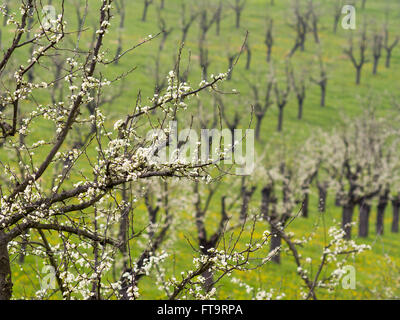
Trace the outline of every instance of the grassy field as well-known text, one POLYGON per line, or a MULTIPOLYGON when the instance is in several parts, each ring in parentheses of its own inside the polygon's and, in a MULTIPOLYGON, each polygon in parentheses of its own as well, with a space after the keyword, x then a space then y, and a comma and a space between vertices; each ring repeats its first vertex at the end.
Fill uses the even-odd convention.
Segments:
MULTIPOLYGON (((321 14, 319 27, 323 59, 328 73, 328 87, 326 107, 319 107, 320 94, 319 87, 309 82, 302 120, 297 120, 297 102, 293 94, 285 108, 283 130, 280 134, 276 132, 278 109, 273 105, 268 111, 262 125, 261 140, 256 146, 258 151, 284 144, 289 148, 301 145, 310 135, 319 129, 330 130, 341 125, 344 116, 357 117, 371 103, 380 115, 391 115, 396 113, 391 103, 392 96, 396 96, 399 88, 400 48, 394 49, 390 70, 384 67, 385 54, 381 59, 377 75, 372 75, 372 63, 368 62, 363 68, 361 85, 355 86, 355 71, 349 59, 343 52, 351 32, 356 38, 364 20, 367 22, 369 37, 375 30, 380 31, 384 22, 386 9, 389 8, 390 34, 392 40, 398 34, 400 6, 397 0, 367 1, 366 10, 357 9, 357 30, 351 31, 338 27, 337 34, 333 33, 333 13, 334 1, 315 1, 321 14)), ((250 105, 254 102, 248 81, 265 82, 270 65, 266 61, 266 47, 264 43, 267 16, 274 19, 272 62, 280 80, 284 80, 285 57, 293 46, 295 33, 290 25, 293 21, 290 0, 275 1, 274 7, 266 0, 249 0, 245 8, 239 29, 235 28, 234 12, 228 8, 224 8, 220 34, 216 36, 215 25, 206 36, 210 62, 209 75, 227 71, 228 65, 227 53, 240 52, 247 30, 249 34, 248 39, 252 52, 251 70, 245 70, 245 52, 233 71, 233 79, 222 86, 225 91, 236 89, 240 94, 227 97, 226 103, 231 109, 238 108, 242 114, 240 127, 245 129, 250 121, 250 105)), ((376 207, 372 209, 369 239, 354 239, 372 246, 372 250, 363 254, 351 263, 357 270, 357 286, 355 290, 338 289, 335 293, 317 291, 319 298, 330 299, 369 299, 385 297, 385 288, 389 286, 390 272, 397 272, 385 262, 388 255, 400 267, 400 234, 390 234, 391 209, 389 205, 385 218, 385 234, 379 238, 375 236, 376 207)), ((109 80, 134 66, 138 68, 125 79, 123 95, 115 100, 112 105, 106 104, 102 107, 110 126, 123 115, 132 110, 140 88, 142 97, 151 97, 153 93, 155 59, 159 38, 152 41, 125 55, 119 64, 110 65, 102 70, 109 80)), ((300 288, 303 284, 297 274, 293 258, 288 254, 282 253, 282 265, 268 264, 258 270, 243 274, 237 272, 231 277, 239 278, 255 289, 261 288, 267 291, 272 288, 284 294, 286 299, 300 299, 300 288)), ((335 206, 333 194, 329 194, 326 212, 322 214, 317 211, 317 193, 314 189, 311 196, 309 218, 297 218, 287 230, 295 233, 298 238, 316 232, 315 239, 302 252, 303 257, 312 257, 313 269, 317 267, 323 246, 324 223, 330 227, 341 220, 341 209, 335 206)), ((195 227, 191 212, 187 212, 175 222, 170 241, 165 246, 172 254, 167 260, 168 272, 177 274, 186 269, 193 253, 185 238, 194 239, 195 227)), ((127 1, 125 27, 122 31, 123 49, 127 49, 147 36, 158 32, 157 15, 154 5, 150 6, 146 23, 141 21, 143 1, 127 1)), ((179 28, 181 0, 167 0, 162 13, 168 28, 174 27, 161 54, 161 71, 166 74, 174 67, 173 59, 180 45, 181 32, 179 28)), ((182 63, 185 67, 191 52, 190 79, 194 87, 201 79, 198 51, 198 22, 194 22, 184 47, 182 63)), ((297 51, 291 61, 296 70, 308 69, 311 75, 318 76, 318 46, 314 41, 312 34, 308 34, 304 52, 297 51)), ((15 260, 13 264, 15 295, 28 297, 33 294, 32 280, 28 275, 40 260, 28 256, 22 269, 15 260)), ((220 283, 217 298, 232 299, 252 299, 253 295, 226 278, 220 283)), ((162 293, 154 285, 154 277, 143 278, 139 286, 145 297, 162 298, 162 293)), ((110 58, 114 55, 117 44, 119 18, 116 14, 113 27, 107 38, 110 58)), ((44 134, 53 134, 53 127, 43 123, 32 136, 33 141, 38 139, 44 134)), ((207 221, 210 230, 214 227, 219 215, 219 203, 212 206, 212 213, 207 221)), ((66 5, 69 27, 72 31, 77 22, 72 6, 66 5)), ((259 188, 252 199, 253 211, 259 206, 260 200, 259 188)), ((138 204, 136 216, 146 216, 144 204, 138 204)), ((255 236, 260 236, 268 227, 267 223, 261 223, 255 236)), ((82 42, 89 42, 93 32, 89 30, 82 35, 82 42)), ((47 92, 34 98, 40 103, 48 100, 47 92)), ((95 24, 94 15, 89 14, 87 26, 95 24)), ((196 102, 188 112, 197 116, 196 102)), ((231 190, 227 185, 219 192, 229 194, 231 190)), ((204 96, 207 106, 211 109, 211 98, 204 96)), ((37 74, 38 78, 46 79, 46 74, 37 74)), ((370 47, 367 54, 372 61, 372 55, 370 47)), ((0 158, 8 156, 2 151, 0 158)), ((39 283, 33 283, 37 291, 39 283)), ((357 226, 352 233, 357 234, 357 226)), ((396 296, 400 295, 398 286, 396 296)))

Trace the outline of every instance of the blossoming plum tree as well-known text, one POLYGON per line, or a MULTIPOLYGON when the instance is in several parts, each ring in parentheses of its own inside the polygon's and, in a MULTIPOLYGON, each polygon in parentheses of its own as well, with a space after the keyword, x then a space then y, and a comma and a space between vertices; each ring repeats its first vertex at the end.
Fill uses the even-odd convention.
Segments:
MULTIPOLYGON (((14 35, 0 62, 0 77, 6 79, 0 101, 3 107, 0 113, 0 138, 2 142, 0 201, 0 299, 9 299, 14 295, 10 257, 23 250, 25 254, 39 257, 53 266, 55 279, 63 298, 103 299, 112 297, 133 299, 139 297, 137 281, 153 267, 166 258, 165 252, 158 250, 171 223, 168 202, 168 183, 162 184, 166 189, 158 202, 154 203, 148 193, 136 191, 140 181, 158 177, 196 180, 210 177, 206 168, 216 163, 212 162, 198 164, 179 162, 162 164, 148 160, 154 142, 147 139, 145 132, 156 125, 168 135, 165 119, 173 119, 188 107, 187 100, 202 91, 215 89, 218 83, 226 78, 226 74, 220 74, 192 89, 189 84, 179 80, 179 63, 169 74, 165 91, 152 97, 150 106, 143 105, 140 96, 131 112, 125 114, 111 127, 103 104, 105 91, 130 73, 133 69, 110 80, 106 79, 106 66, 123 57, 137 47, 150 41, 152 36, 108 60, 104 40, 111 27, 113 0, 101 0, 97 7, 98 21, 93 43, 86 49, 80 40, 84 27, 84 17, 79 32, 67 31, 63 0, 57 8, 59 14, 44 25, 40 1, 28 0, 18 6, 8 4, 7 11, 3 5, 1 11, 14 35), (145 202, 149 216, 150 227, 144 232, 133 227, 131 221, 135 205, 140 198, 145 202), (64 66, 58 68, 58 78, 49 81, 45 71, 55 69, 52 57, 59 56, 66 62, 64 66), (131 257, 130 245, 142 236, 145 243, 138 257, 131 257), (77 127, 89 137, 84 143, 75 144, 73 135, 77 127), (111 282, 107 275, 117 266, 123 269, 121 277, 111 282), (49 95, 49 88, 64 87, 67 95, 49 95), (28 81, 28 72, 36 68, 34 81, 28 81), (29 57, 25 62, 19 53, 27 50, 29 57), (28 41, 23 39, 28 32, 35 33, 28 41), (151 111, 155 112, 153 122, 149 119, 151 111), (164 213, 162 219, 158 215, 161 207, 164 213), (92 107, 92 113, 85 108, 89 103, 92 107), (32 19, 36 22, 28 26, 28 19, 32 19), (22 238, 25 244, 21 247, 22 238)), ((228 273, 243 262, 241 257, 251 251, 248 247, 240 253, 230 252, 229 259, 236 259, 237 265, 221 263, 222 251, 208 255, 204 261, 196 262, 196 268, 203 270, 215 266, 228 273)), ((171 296, 178 296, 200 272, 191 274, 180 282, 172 281, 171 296)), ((43 298, 47 295, 41 289, 36 295, 43 298)))

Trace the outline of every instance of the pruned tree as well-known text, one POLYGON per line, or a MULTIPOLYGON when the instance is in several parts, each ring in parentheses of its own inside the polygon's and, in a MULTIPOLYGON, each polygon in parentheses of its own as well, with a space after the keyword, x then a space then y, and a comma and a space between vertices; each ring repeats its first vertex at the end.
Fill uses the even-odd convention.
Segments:
POLYGON ((240 28, 241 16, 246 4, 247 0, 231 0, 234 1, 229 3, 230 7, 234 10, 235 14, 235 24, 236 28, 240 28))
MULTIPOLYGON (((141 191, 143 198, 148 214, 148 222, 149 226, 147 232, 148 243, 140 252, 137 256, 132 257, 130 250, 130 245, 129 240, 135 233, 131 221, 134 214, 134 207, 131 190, 124 185, 122 188, 122 197, 126 205, 121 207, 121 218, 118 238, 121 243, 120 250, 123 257, 123 266, 120 275, 121 286, 119 292, 121 300, 130 300, 134 291, 137 287, 140 280, 147 275, 148 262, 150 258, 159 256, 157 252, 165 240, 173 222, 173 217, 170 209, 175 207, 177 203, 171 205, 171 189, 176 188, 176 185, 171 187, 169 183, 165 181, 159 183, 154 179, 150 179, 148 185, 143 187, 141 191), (153 199, 153 194, 157 194, 157 199, 153 199)), ((98 299, 101 297, 94 297, 98 299)))
POLYGON ((399 231, 399 224, 400 206, 400 196, 398 193, 392 200, 392 205, 393 215, 392 219, 391 232, 394 233, 398 233, 399 231))
POLYGON ((216 23, 215 21, 216 27, 216 35, 219 36, 220 34, 221 24, 222 16, 223 6, 223 2, 224 1, 220 0, 217 8, 216 17, 216 23))
POLYGON ((208 77, 208 69, 211 62, 210 63, 209 56, 209 51, 207 47, 206 49, 204 42, 200 42, 199 49, 200 52, 199 61, 203 80, 206 81, 208 77))
POLYGON ((298 105, 298 110, 297 117, 300 121, 301 120, 303 116, 303 107, 306 96, 306 74, 304 70, 303 71, 298 77, 296 76, 292 65, 290 65, 289 68, 289 74, 292 87, 296 96, 297 101, 298 105))
POLYGON ((288 250, 293 257, 297 268, 297 274, 304 284, 303 288, 302 298, 306 300, 317 300, 318 289, 324 290, 336 288, 343 279, 341 275, 347 270, 348 259, 353 259, 358 255, 372 248, 364 244, 359 245, 354 242, 345 238, 345 233, 341 229, 334 226, 328 230, 324 229, 325 238, 324 245, 321 249, 321 254, 316 264, 311 257, 304 257, 300 250, 313 240, 313 236, 301 239, 294 239, 293 235, 290 235, 284 231, 280 230, 281 237, 288 246, 288 250), (328 266, 335 263, 335 270, 330 273, 328 266))
POLYGON ((204 41, 206 40, 206 36, 208 32, 213 25, 217 20, 220 15, 218 8, 215 11, 214 8, 210 6, 208 2, 207 2, 201 7, 202 9, 200 15, 200 20, 199 24, 200 32, 200 41, 204 41), (213 10, 212 12, 209 10, 213 10), (211 18, 210 16, 211 13, 211 18))
POLYGON ((328 192, 329 185, 329 181, 326 180, 321 182, 317 178, 318 197, 318 208, 319 212, 323 212, 322 213, 326 211, 326 204, 328 192))
POLYGON ((386 186, 383 186, 381 194, 379 195, 377 209, 376 231, 377 236, 378 235, 383 235, 384 233, 384 219, 386 208, 389 203, 390 188, 388 185, 384 185, 386 186))
POLYGON ((262 81, 257 81, 259 80, 253 81, 247 80, 247 82, 250 86, 252 90, 253 94, 253 101, 252 105, 254 106, 254 114, 256 119, 255 132, 255 137, 258 142, 261 136, 260 134, 261 132, 262 122, 268 110, 273 103, 272 98, 274 82, 275 82, 273 73, 271 71, 267 76, 266 82, 262 81), (263 99, 261 95, 265 91, 265 96, 263 99))
POLYGON ((375 33, 373 37, 373 44, 372 48, 373 58, 373 74, 376 75, 377 73, 379 61, 382 53, 383 39, 382 35, 378 33, 375 33))
MULTIPOLYGON (((165 89, 167 85, 166 74, 169 71, 165 69, 162 71, 163 62, 162 64, 163 53, 167 39, 173 31, 173 27, 168 27, 159 7, 157 7, 157 15, 159 30, 160 30, 159 34, 161 37, 155 56, 153 57, 154 61, 154 67, 153 72, 155 81, 154 88, 154 96, 158 96, 161 91, 165 89)), ((157 103, 156 99, 153 104, 157 103)))
MULTIPOLYGON (((200 252, 205 256, 211 256, 218 247, 219 243, 224 240, 224 236, 226 232, 230 232, 244 227, 247 221, 251 220, 248 215, 251 198, 256 188, 256 187, 244 177, 240 180, 236 179, 232 181, 231 190, 229 194, 225 194, 219 195, 219 189, 222 184, 221 180, 206 186, 198 182, 193 183, 193 203, 195 210, 195 221, 197 233, 197 239, 200 252), (216 231, 211 234, 207 233, 206 218, 212 214, 213 199, 219 199, 219 206, 220 214, 219 221, 216 228, 214 227, 216 231), (239 212, 239 222, 234 224, 231 212, 235 212, 237 209, 239 212), (238 196, 233 196, 233 189, 239 181, 241 181, 238 190, 238 196)), ((214 272, 211 270, 205 270, 202 275, 204 278, 204 288, 207 293, 214 287, 214 272)))
POLYGON ((9 8, 9 0, 5 0, 4 3, 4 7, 3 11, 4 9, 3 20, 3 27, 6 27, 8 18, 9 8))
POLYGON ((301 152, 298 156, 299 161, 298 170, 299 172, 298 183, 300 186, 300 190, 298 202, 302 204, 301 209, 302 217, 307 218, 309 215, 309 203, 310 195, 312 191, 312 187, 314 182, 317 178, 323 164, 325 155, 322 153, 325 151, 325 147, 322 143, 322 139, 315 134, 308 138, 305 142, 301 152))
POLYGON ((157 16, 158 24, 161 35, 161 40, 159 46, 159 52, 163 51, 166 41, 168 37, 174 29, 173 27, 167 27, 167 24, 163 16, 162 15, 161 9, 158 7, 157 8, 157 16))
POLYGON ((120 22, 118 30, 118 45, 116 51, 115 58, 115 62, 117 65, 119 60, 118 58, 122 52, 122 34, 124 30, 125 25, 126 9, 125 0, 120 0, 115 2, 116 5, 116 9, 118 13, 120 18, 120 22))
POLYGON ((361 72, 364 65, 364 64, 368 62, 368 60, 366 57, 366 53, 368 45, 367 38, 367 32, 366 27, 364 24, 360 37, 358 46, 359 52, 359 59, 357 60, 354 50, 353 36, 351 35, 349 40, 349 44, 348 48, 345 49, 344 52, 350 59, 353 65, 356 70, 356 84, 359 85, 361 81, 361 72))
POLYGON ((199 61, 202 72, 202 79, 207 81, 208 73, 208 68, 210 64, 208 53, 208 48, 206 48, 206 40, 207 34, 210 29, 217 20, 219 14, 219 10, 215 10, 212 14, 211 19, 210 16, 209 7, 201 7, 199 27, 200 27, 199 42, 199 52, 200 56, 199 61))
POLYGON ((329 189, 338 189, 335 199, 335 204, 340 207, 340 202, 341 196, 344 192, 344 188, 342 183, 343 169, 338 163, 341 163, 341 155, 339 145, 330 145, 326 142, 330 140, 330 133, 324 132, 320 129, 310 137, 314 147, 313 151, 310 156, 315 162, 318 158, 318 171, 315 179, 318 192, 318 206, 319 212, 325 212, 328 193, 329 189))
POLYGON ((320 106, 325 108, 326 102, 327 87, 328 81, 328 76, 324 62, 321 50, 318 51, 319 72, 319 76, 317 77, 312 77, 309 79, 320 87, 320 95, 321 93, 320 102, 320 106))
MULTIPOLYGON (((0 95, 0 138, 10 156, 0 158, 1 173, 0 244, 0 300, 19 298, 17 291, 13 296, 13 276, 11 266, 25 241, 25 253, 47 262, 54 268, 58 287, 52 292, 38 291, 35 297, 43 299, 55 294, 64 299, 88 299, 123 298, 136 299, 138 295, 137 281, 163 260, 166 255, 160 248, 169 226, 171 212, 168 192, 161 193, 162 205, 147 192, 143 200, 148 211, 149 227, 145 219, 142 231, 135 213, 135 203, 141 199, 141 193, 136 189, 139 184, 154 179, 160 182, 177 178, 193 180, 200 179, 212 179, 206 168, 216 163, 155 162, 153 151, 155 146, 167 146, 161 134, 171 132, 163 119, 174 118, 188 107, 187 98, 207 89, 215 89, 218 82, 226 79, 227 74, 221 74, 193 89, 188 84, 179 80, 179 64, 167 75, 169 89, 152 98, 150 106, 143 105, 140 98, 130 113, 113 109, 114 126, 110 121, 110 108, 102 108, 101 104, 107 97, 107 88, 122 80, 130 70, 108 80, 106 66, 113 63, 115 58, 107 59, 106 35, 111 23, 113 0, 102 0, 95 17, 97 21, 93 44, 83 42, 76 51, 78 39, 69 40, 77 34, 65 31, 64 1, 56 5, 60 13, 50 26, 43 26, 40 15, 32 15, 37 30, 29 42, 24 42, 30 12, 42 11, 40 3, 33 0, 28 0, 22 4, 22 11, 6 30, 11 34, 12 40, 0 61, 0 79, 10 81, 6 95, 0 95), (60 81, 66 92, 62 100, 57 96, 43 95, 42 104, 36 104, 33 98, 37 93, 49 88, 60 81), (65 67, 58 68, 59 78, 45 78, 59 54, 65 61, 65 67), (76 134, 90 136, 84 143, 77 143, 76 134), (35 67, 35 78, 31 84, 28 80, 28 72, 35 67), (113 265, 121 275, 114 281, 111 276, 113 265), (149 140, 148 131, 156 129, 158 133, 149 140), (33 41, 37 49, 30 53, 29 46, 33 41), (145 244, 131 251, 131 245, 145 244), (150 115, 151 110, 159 110, 158 115, 150 115), (40 132, 39 139, 31 132, 40 132), (88 104, 94 111, 89 113, 88 104), (155 228, 154 221, 161 227, 155 228)), ((194 268, 218 270, 223 278, 227 272, 214 254, 194 268)), ((193 283, 189 280, 171 286, 167 296, 172 299, 176 298, 193 283)), ((248 250, 244 253, 247 258, 233 248, 230 254, 241 257, 238 263, 230 261, 229 268, 235 271, 249 261, 248 250)), ((135 48, 151 41, 148 39, 118 55, 120 59, 135 48)), ((191 280, 203 272, 191 274, 191 280)), ((90 6, 87 12, 94 12, 90 6)), ((161 275, 157 281, 163 282, 161 275)))
POLYGON ((189 10, 190 14, 188 17, 186 4, 187 3, 183 2, 181 8, 181 30, 182 34, 181 41, 183 43, 185 42, 190 28, 199 16, 199 12, 192 7, 190 5, 189 10))
POLYGON ((276 104, 278 108, 278 120, 277 131, 280 132, 282 131, 283 125, 284 109, 288 102, 289 94, 290 96, 291 87, 288 61, 285 68, 286 72, 286 76, 285 85, 284 89, 280 88, 280 87, 278 83, 279 82, 277 78, 275 78, 274 86, 275 98, 276 104))
MULTIPOLYGON (((234 130, 237 129, 242 119, 240 109, 236 106, 238 106, 238 102, 235 98, 235 106, 234 111, 232 117, 230 110, 231 110, 228 106, 225 99, 220 95, 215 95, 215 100, 217 104, 221 111, 221 115, 224 122, 230 131, 231 132, 232 140, 232 145, 234 145, 234 130)), ((232 103, 232 100, 229 100, 230 103, 232 103)))
POLYGON ((266 57, 267 62, 270 62, 271 60, 272 48, 274 43, 273 32, 273 20, 274 19, 271 18, 267 19, 267 26, 266 30, 265 43, 267 48, 267 52, 266 57))
POLYGON ((277 161, 272 165, 266 168, 264 186, 261 192, 262 199, 261 202, 261 210, 260 215, 269 223, 271 235, 270 249, 271 261, 279 264, 281 261, 281 256, 280 254, 282 242, 282 230, 292 217, 297 216, 301 210, 294 211, 298 203, 297 199, 302 191, 299 170, 288 161, 284 162, 286 157, 282 161, 277 161))
POLYGON ((342 13, 343 1, 344 0, 335 0, 334 6, 333 11, 334 9, 334 13, 333 18, 334 16, 333 31, 335 35, 337 33, 337 29, 340 19, 342 13))
POLYGON ((252 184, 247 182, 245 177, 242 177, 241 186, 241 193, 242 203, 240 211, 240 221, 244 222, 248 219, 249 207, 251 199, 257 187, 256 186, 252 184))
POLYGON ((386 22, 384 25, 384 33, 383 48, 385 49, 386 53, 386 62, 385 64, 386 68, 390 68, 392 53, 394 49, 398 44, 400 40, 400 36, 396 36, 392 43, 390 43, 389 36, 388 16, 387 14, 386 22))
POLYGON ((315 7, 313 0, 309 0, 308 6, 309 8, 308 9, 310 13, 311 19, 311 28, 314 38, 315 43, 320 44, 319 29, 318 23, 319 25, 319 19, 320 15, 316 8, 315 7))
POLYGON ((363 10, 365 9, 367 0, 362 0, 361 7, 363 10))
MULTIPOLYGON (((197 233, 198 243, 201 251, 203 255, 211 255, 210 249, 215 249, 217 246, 226 227, 229 217, 226 211, 226 197, 224 196, 221 197, 221 216, 219 224, 216 232, 209 237, 206 230, 205 221, 205 217, 212 199, 216 191, 216 186, 209 188, 208 195, 205 200, 204 205, 201 200, 202 199, 199 188, 199 183, 195 183, 194 185, 195 203, 194 201, 195 210, 195 214, 197 233)), ((202 275, 205 279, 204 284, 206 292, 209 292, 212 288, 214 280, 213 279, 213 273, 209 270, 205 270, 202 275)))
POLYGON ((294 0, 293 2, 294 24, 289 24, 296 32, 296 36, 295 43, 288 55, 289 58, 293 56, 298 49, 304 52, 307 33, 309 32, 309 24, 308 26, 309 18, 311 13, 310 10, 302 10, 299 0, 294 0))
POLYGON ((371 204, 371 200, 369 199, 364 199, 359 205, 359 218, 358 216, 359 221, 358 236, 362 238, 364 238, 368 237, 369 231, 369 224, 372 205, 371 204))
POLYGON ((336 166, 343 167, 343 172, 339 169, 336 171, 342 175, 340 180, 336 177, 338 183, 337 189, 341 191, 340 200, 343 209, 342 216, 342 227, 346 234, 348 240, 351 236, 354 209, 358 204, 360 207, 360 229, 363 230, 362 236, 368 231, 367 224, 369 213, 368 209, 369 201, 384 191, 384 187, 390 180, 388 176, 395 165, 392 153, 396 144, 392 143, 389 149, 387 144, 390 138, 393 137, 394 132, 383 125, 382 121, 376 118, 373 112, 367 111, 368 112, 358 119, 346 120, 351 122, 352 126, 346 129, 341 133, 333 136, 328 143, 332 146, 336 144, 335 149, 342 159, 336 162, 336 166))

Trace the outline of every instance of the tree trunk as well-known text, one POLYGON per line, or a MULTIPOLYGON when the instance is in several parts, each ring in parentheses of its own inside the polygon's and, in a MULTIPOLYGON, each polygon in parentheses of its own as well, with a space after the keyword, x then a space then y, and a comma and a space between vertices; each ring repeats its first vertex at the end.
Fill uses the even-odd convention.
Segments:
POLYGON ((319 194, 319 212, 325 212, 326 208, 326 206, 327 190, 323 187, 318 186, 319 194))
POLYGON ((270 186, 266 186, 268 187, 264 187, 261 192, 262 194, 261 207, 260 209, 262 218, 267 221, 268 221, 269 211, 269 206, 271 194, 271 190, 272 191, 270 186))
POLYGON ((246 67, 245 66, 246 70, 249 70, 251 65, 251 61, 252 55, 251 51, 248 47, 247 52, 247 54, 246 67))
POLYGON ((305 50, 305 36, 301 38, 300 47, 301 52, 304 52, 305 50))
POLYGON ((204 64, 201 65, 202 73, 202 79, 206 81, 208 76, 208 66, 204 64))
POLYGON ((25 259, 25 255, 26 249, 28 242, 27 236, 27 232, 24 232, 22 235, 21 251, 19 255, 18 261, 20 265, 24 264, 25 259))
POLYGON ((256 117, 256 121, 255 136, 256 140, 259 141, 260 139, 261 126, 263 117, 256 117))
POLYGON ((398 195, 397 199, 393 200, 392 203, 393 213, 393 217, 391 231, 394 233, 398 233, 399 231, 399 220, 400 204, 400 200, 398 195))
POLYGON ((386 60, 386 68, 390 68, 391 55, 391 51, 387 51, 386 60))
POLYGON ((299 99, 298 102, 298 113, 297 117, 300 121, 302 119, 303 111, 303 104, 304 100, 303 99, 299 99))
POLYGON ((272 47, 270 46, 268 46, 267 49, 267 62, 269 63, 271 60, 272 47))
POLYGON ((253 187, 249 190, 248 191, 246 187, 242 187, 242 191, 241 189, 242 195, 242 204, 240 212, 240 217, 241 221, 242 221, 246 220, 248 213, 248 207, 251 200, 251 198, 256 188, 257 187, 253 187))
POLYGON ((142 16, 142 22, 145 22, 146 20, 148 7, 149 5, 146 1, 145 3, 142 16))
POLYGON ((361 80, 361 68, 357 68, 356 71, 356 84, 359 85, 361 80))
POLYGON ((213 278, 213 272, 208 270, 206 270, 202 275, 205 279, 204 285, 204 289, 207 293, 208 292, 212 289, 214 281, 213 278))
POLYGON ((384 197, 380 197, 379 202, 377 208, 377 214, 376 227, 376 231, 377 235, 383 235, 384 233, 384 216, 385 210, 387 206, 388 202, 386 198, 384 197))
POLYGON ((362 9, 364 10, 365 9, 366 1, 367 0, 363 0, 362 3, 362 9))
POLYGON ((351 203, 347 203, 347 204, 343 206, 342 217, 342 228, 345 232, 345 239, 349 240, 350 238, 351 240, 351 234, 352 228, 351 224, 353 219, 354 206, 355 205, 351 203))
POLYGON ((364 203, 363 202, 360 206, 359 211, 359 234, 358 232, 359 237, 363 237, 364 238, 368 237, 369 229, 369 220, 371 208, 371 205, 364 203))
MULTIPOLYGON (((275 250, 281 246, 281 237, 279 232, 273 224, 271 224, 271 233, 270 248, 270 252, 274 251, 275 250)), ((280 251, 279 249, 271 259, 271 261, 276 262, 274 263, 280 264, 281 259, 280 258, 280 251)))
POLYGON ((335 198, 335 206, 340 207, 341 205, 341 192, 337 192, 335 198))
POLYGON ((0 300, 10 300, 12 295, 12 286, 13 288, 11 273, 11 269, 8 251, 7 246, 7 242, 4 241, 4 232, 0 230, 0 300))
POLYGON ((114 60, 115 58, 115 60, 114 64, 118 64, 119 62, 119 57, 122 51, 122 39, 120 34, 118 40, 118 45, 115 55, 114 60))
MULTIPOLYGON (((209 270, 205 270, 201 275, 205 278, 205 283, 204 281, 203 287, 206 292, 209 292, 213 287, 214 281, 213 272, 209 270)), ((213 248, 212 244, 208 242, 204 243, 203 241, 202 244, 203 248, 200 249, 203 255, 207 256, 211 253, 209 253, 209 249, 213 248)))
POLYGON ((321 87, 321 98, 320 105, 321 107, 325 107, 326 95, 326 86, 324 85, 322 86, 321 87))
POLYGON ((304 218, 308 218, 309 204, 309 194, 307 193, 304 195, 304 199, 302 205, 302 215, 304 218))
POLYGON ((283 107, 279 107, 278 125, 277 130, 279 132, 283 131, 282 130, 283 120, 283 107))
POLYGON ((379 59, 374 58, 373 69, 373 74, 376 75, 377 73, 377 71, 379 59))

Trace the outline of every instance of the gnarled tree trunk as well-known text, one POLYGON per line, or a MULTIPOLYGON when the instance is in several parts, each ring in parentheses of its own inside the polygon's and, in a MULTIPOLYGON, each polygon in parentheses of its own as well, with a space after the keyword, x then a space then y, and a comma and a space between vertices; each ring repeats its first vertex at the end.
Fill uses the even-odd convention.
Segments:
POLYGON ((371 205, 364 203, 363 202, 360 206, 359 211, 359 231, 358 233, 359 237, 364 237, 364 238, 368 237, 369 225, 369 220, 371 208, 371 205))
POLYGON ((379 200, 377 208, 377 210, 376 231, 377 235, 383 235, 384 231, 384 215, 389 199, 389 193, 387 190, 384 194, 379 197, 379 200))
MULTIPOLYGON (((214 284, 214 278, 213 271, 210 270, 210 269, 206 269, 201 275, 205 279, 204 282, 203 287, 206 292, 208 292, 213 288, 214 284)), ((207 242, 208 243, 203 243, 204 246, 200 249, 203 255, 208 256, 210 255, 209 249, 214 248, 216 244, 217 243, 213 243, 207 242)))
POLYGON ((4 239, 4 232, 0 230, 0 300, 10 300, 12 295, 12 288, 13 284, 12 283, 11 270, 8 250, 7 247, 7 243, 4 239))
POLYGON ((320 105, 321 107, 325 107, 326 103, 326 85, 322 85, 321 88, 321 94, 320 105))
POLYGON ((342 217, 342 228, 345 232, 345 239, 351 239, 351 234, 352 228, 351 224, 353 219, 354 205, 353 203, 348 203, 343 206, 342 217))
POLYGON ((302 215, 305 219, 306 218, 308 217, 309 207, 309 194, 307 193, 305 193, 304 198, 302 205, 302 215))
POLYGON ((206 292, 210 292, 213 287, 214 283, 214 281, 213 272, 209 270, 205 270, 202 275, 205 279, 204 284, 204 289, 206 292))
POLYGON ((267 186, 263 188, 261 192, 262 196, 261 205, 261 214, 263 219, 268 221, 269 211, 269 207, 272 189, 272 187, 271 186, 267 186))
POLYGON ((342 194, 341 192, 337 192, 335 196, 335 206, 340 207, 341 205, 342 198, 342 194))
POLYGON ((398 233, 399 231, 399 222, 400 204, 400 195, 399 195, 392 201, 393 215, 391 231, 394 233, 398 233))

